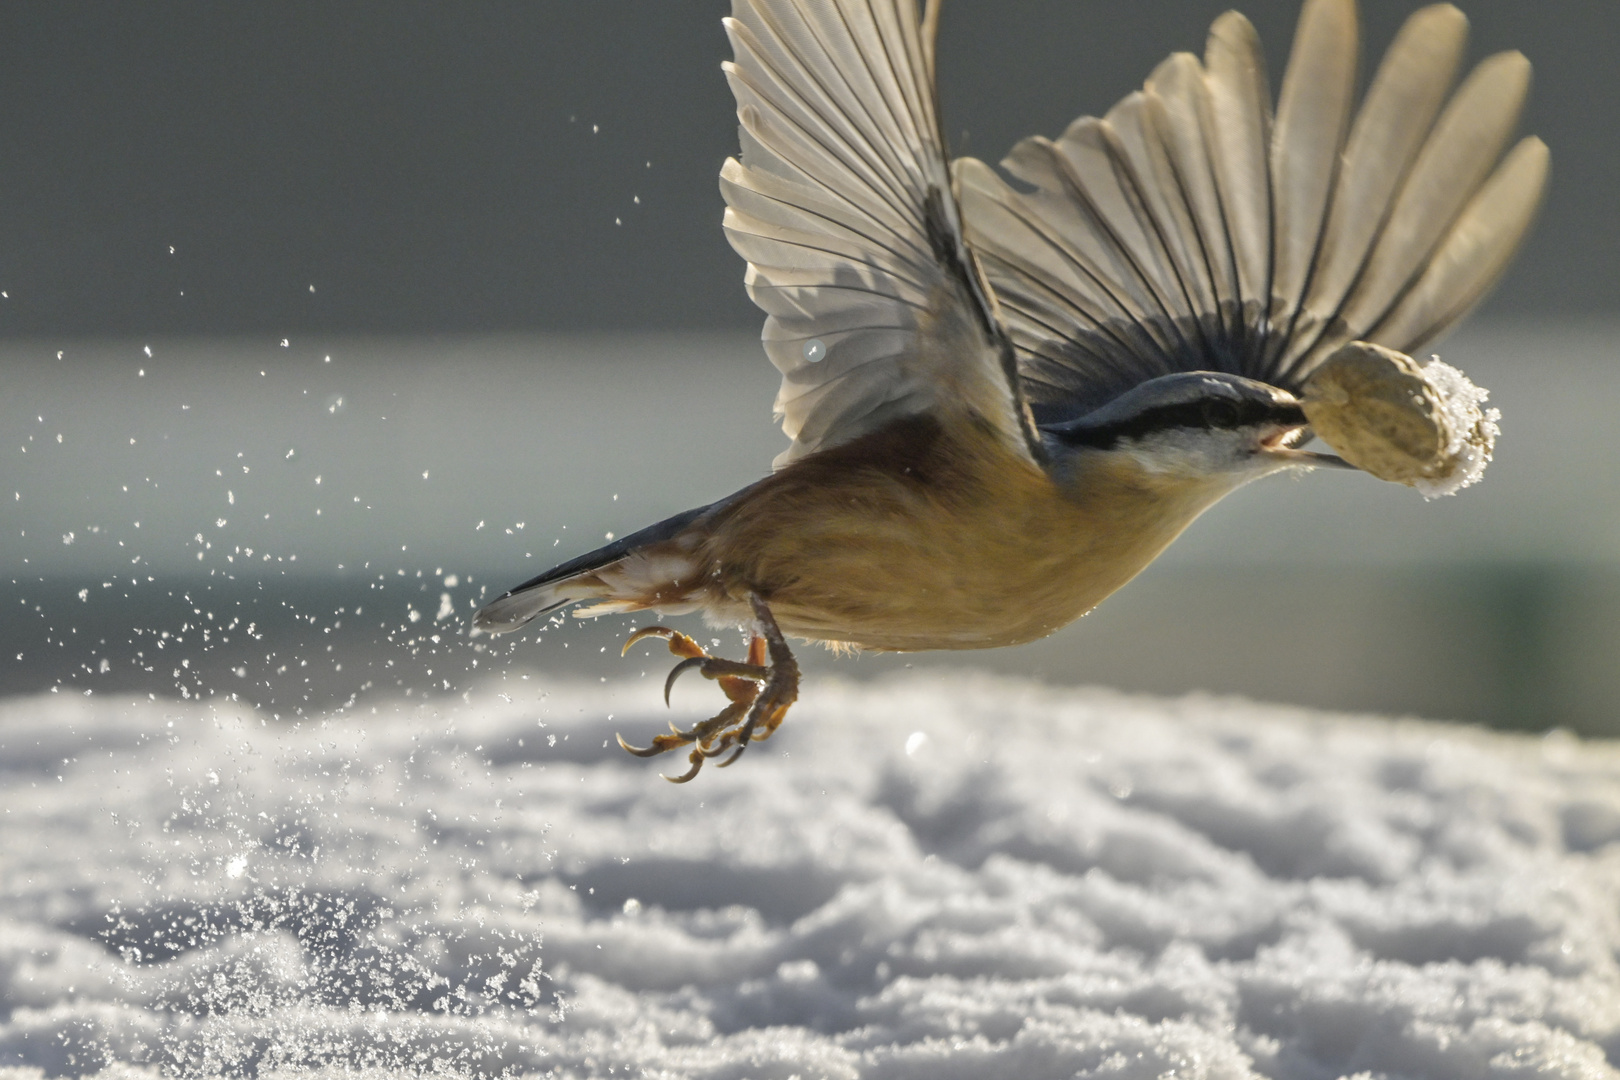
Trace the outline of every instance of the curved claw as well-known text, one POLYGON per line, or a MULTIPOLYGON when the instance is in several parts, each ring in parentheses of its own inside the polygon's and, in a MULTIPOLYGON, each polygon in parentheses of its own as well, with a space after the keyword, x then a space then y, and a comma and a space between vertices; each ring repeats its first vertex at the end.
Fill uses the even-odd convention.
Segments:
POLYGON ((621 651, 621 657, 627 655, 630 648, 639 642, 649 637, 658 637, 667 640, 679 633, 667 627, 655 625, 635 630, 627 638, 621 651))
POLYGON ((667 677, 664 692, 667 707, 670 703, 670 693, 677 678, 687 670, 703 665, 709 658, 702 656, 685 658, 673 668, 667 677))
POLYGON ((798 695, 799 668, 764 600, 750 593, 757 626, 744 662, 713 657, 692 637, 663 626, 650 626, 633 631, 625 642, 624 649, 653 636, 666 640, 671 653, 682 659, 667 676, 663 693, 668 706, 674 684, 688 669, 697 668, 704 677, 717 683, 730 703, 716 715, 684 731, 671 722, 670 734, 655 736, 647 748, 637 748, 618 735, 619 746, 635 756, 649 757, 687 746, 690 766, 683 775, 663 777, 673 783, 686 783, 697 776, 705 760, 717 759, 717 767, 729 767, 743 754, 749 743, 770 738, 798 695))
POLYGON ((623 750, 640 757, 652 757, 664 751, 655 744, 647 748, 638 748, 629 743, 619 734, 615 732, 615 738, 623 750))
POLYGON ((666 774, 659 774, 666 780, 672 783, 683 784, 694 778, 699 772, 705 759, 700 754, 694 753, 691 759, 691 766, 687 772, 679 776, 670 776, 666 774))

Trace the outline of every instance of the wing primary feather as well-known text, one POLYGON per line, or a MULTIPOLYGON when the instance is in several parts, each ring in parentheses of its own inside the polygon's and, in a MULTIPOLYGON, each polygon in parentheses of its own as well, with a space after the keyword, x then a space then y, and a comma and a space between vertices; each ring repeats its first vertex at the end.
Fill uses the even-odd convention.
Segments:
MULTIPOLYGON (((722 168, 722 188, 730 203, 724 225, 728 232, 741 232, 808 250, 818 250, 873 267, 908 267, 921 271, 926 264, 913 256, 921 253, 901 236, 889 230, 865 229, 825 211, 785 197, 778 198, 764 191, 772 185, 756 177, 752 184, 729 165, 722 168), (850 240, 855 248, 847 253, 826 245, 840 237, 850 240), (886 253, 893 262, 878 261, 878 256, 886 253), (811 227, 821 225, 819 233, 811 227)), ((904 274, 895 271, 890 276, 926 291, 920 281, 908 280, 904 274)), ((783 194, 779 188, 774 194, 783 194)))
POLYGON ((1272 288, 1272 181, 1269 160, 1272 120, 1269 85, 1259 39, 1251 23, 1238 12, 1226 12, 1212 25, 1206 46, 1205 66, 1211 113, 1206 129, 1211 159, 1236 268, 1245 331, 1243 344, 1257 349, 1263 341, 1272 288))
POLYGON ((1359 52, 1359 34, 1354 0, 1305 0, 1279 97, 1271 152, 1274 195, 1272 317, 1275 332, 1269 341, 1267 367, 1272 367, 1288 343, 1315 264, 1353 100, 1359 52))
MULTIPOLYGON (((1017 277, 1003 275, 1004 287, 1037 289, 1061 303, 1079 324, 1102 328, 1124 321, 1145 325, 1145 321, 1136 316, 1137 308, 1113 282, 1080 253, 1045 227, 1029 210, 1027 202, 1009 190, 982 163, 967 158, 961 162, 959 175, 967 176, 969 192, 981 191, 987 182, 996 185, 992 197, 998 209, 1023 225, 1030 238, 1100 293, 1113 310, 1090 311, 1083 296, 1062 293, 1049 284, 1034 262, 1036 254, 1023 247, 1015 254, 1004 242, 1010 239, 1004 232, 981 238, 981 251, 994 254, 1003 266, 1020 268, 1017 277)), ((1052 151, 1057 174, 1076 203, 1095 220, 1097 229, 1111 236, 1111 232, 1082 189, 1075 185, 1059 155, 1052 151)), ((1148 340, 1158 351, 1158 345, 1150 336, 1148 340)), ((1131 345, 1121 340, 1121 347, 1140 347, 1131 345)))
MULTIPOLYGON (((816 104, 793 92, 788 74, 769 60, 765 45, 752 28, 733 19, 726 21, 737 57, 750 59, 809 117, 817 119, 825 132, 836 133, 840 125, 848 129, 843 138, 836 138, 842 147, 802 127, 749 77, 739 61, 723 65, 735 88, 739 79, 758 102, 768 105, 787 123, 792 125, 832 163, 880 197, 901 221, 913 213, 912 225, 921 224, 915 219, 907 182, 897 170, 880 140, 873 140, 849 114, 840 110, 840 117, 828 117, 816 104), (861 146, 849 145, 848 137, 860 139, 861 146)), ((771 22, 762 20, 762 27, 772 33, 774 50, 784 59, 793 61, 802 77, 820 89, 829 106, 836 107, 834 96, 817 75, 786 51, 781 32, 771 22)), ((821 181, 825 190, 845 199, 846 184, 835 183, 830 177, 805 174, 821 181)), ((801 161, 795 164, 802 173, 809 163, 801 161)), ((741 109, 739 117, 747 127, 747 114, 741 109)), ((769 143, 754 136, 762 147, 769 143)), ((868 113, 867 119, 874 124, 879 123, 868 113)), ((739 102, 746 96, 738 93, 739 102)))
MULTIPOLYGON (((907 121, 916 119, 918 103, 906 100, 909 80, 899 79, 893 89, 898 93, 905 108, 891 111, 890 120, 903 139, 909 137, 912 145, 938 150, 938 139, 929 140, 934 131, 921 131, 907 121)), ((832 8, 839 17, 865 72, 877 82, 877 72, 888 71, 892 76, 901 74, 887 48, 887 42, 880 37, 878 44, 884 52, 885 65, 875 66, 862 43, 862 35, 852 26, 842 5, 833 4, 832 8)), ((927 188, 926 164, 919 176, 906 177, 903 183, 914 204, 927 188)), ((870 147, 873 153, 886 161, 892 153, 891 147, 900 141, 879 139, 870 147)), ((839 68, 839 73, 854 100, 871 118, 871 112, 863 95, 848 84, 848 75, 839 68)), ((878 10, 867 3, 867 11, 876 19, 878 10)), ((823 48, 831 48, 823 41, 823 48)))
POLYGON ((1392 212, 1396 196, 1418 156, 1457 74, 1467 37, 1467 19, 1451 4, 1435 4, 1417 11, 1408 19, 1387 51, 1351 129, 1331 204, 1326 231, 1301 316, 1301 323, 1279 367, 1285 371, 1335 328, 1346 302, 1392 212))
POLYGON ((1213 318, 1219 339, 1228 340, 1239 330, 1236 264, 1205 140, 1205 123, 1210 113, 1209 92, 1201 64, 1191 53, 1178 53, 1159 65, 1146 84, 1147 115, 1155 130, 1179 198, 1168 201, 1177 208, 1177 226, 1188 229, 1194 259, 1191 272, 1201 276, 1200 300, 1204 316, 1213 318))
POLYGON ((1460 214, 1419 279, 1407 290, 1395 308, 1372 332, 1379 340, 1402 341, 1401 351, 1415 354, 1469 312, 1501 275, 1533 221, 1544 194, 1550 155, 1542 140, 1528 136, 1513 149, 1460 214))
POLYGON ((1529 82, 1529 65, 1519 53, 1500 53, 1481 62, 1460 87, 1440 115, 1394 201, 1389 217, 1337 320, 1354 336, 1381 323, 1421 272, 1445 234, 1497 162, 1517 122, 1529 82))
MULTIPOLYGON (((914 78, 901 84, 919 92, 914 115, 932 122, 926 138, 937 154, 927 164, 937 166, 937 175, 930 177, 922 196, 923 221, 936 261, 950 269, 972 298, 981 329, 988 340, 996 344, 1012 390, 1017 393, 1016 371, 1012 368, 995 308, 993 293, 977 268, 967 244, 946 159, 931 60, 934 36, 937 32, 938 0, 930 0, 922 27, 897 17, 902 42, 909 46, 904 53, 907 66, 914 78)), ((894 58, 886 40, 879 40, 892 67, 894 58)), ((914 13, 915 0, 900 0, 911 7, 914 13)), ((1038 439, 1031 444, 1040 449, 1038 439)))
POLYGON ((924 49, 928 85, 934 88, 936 96, 936 115, 940 115, 937 104, 937 43, 942 0, 927 0, 924 11, 921 35, 924 49))
POLYGON ((1120 169, 1103 120, 1084 118, 1071 125, 1057 144, 1039 137, 1022 141, 1003 163, 1011 174, 1039 189, 1030 196, 1021 196, 999 182, 984 192, 1003 207, 1016 207, 1024 223, 1048 244, 1063 251, 1076 262, 1092 268, 1098 282, 1114 281, 1108 295, 1122 312, 1133 316, 1145 327, 1164 353, 1174 353, 1185 346, 1175 327, 1171 298, 1164 292, 1163 281, 1168 275, 1167 254, 1155 247, 1153 234, 1143 229, 1141 210, 1133 206, 1129 173, 1120 169), (1159 268, 1146 265, 1147 258, 1159 263, 1159 268))
POLYGON ((1164 254, 1167 280, 1163 291, 1171 302, 1167 306, 1171 327, 1187 354, 1203 354, 1208 344, 1199 315, 1212 306, 1200 303, 1199 288, 1203 277, 1196 273, 1194 260, 1186 245, 1192 240, 1190 223, 1179 229, 1173 219, 1175 203, 1166 197, 1165 185, 1155 182, 1155 174, 1167 175, 1169 164, 1154 160, 1164 154, 1145 122, 1146 95, 1139 90, 1123 99, 1108 114, 1101 129, 1112 150, 1115 168, 1121 173, 1121 187, 1144 232, 1164 254))

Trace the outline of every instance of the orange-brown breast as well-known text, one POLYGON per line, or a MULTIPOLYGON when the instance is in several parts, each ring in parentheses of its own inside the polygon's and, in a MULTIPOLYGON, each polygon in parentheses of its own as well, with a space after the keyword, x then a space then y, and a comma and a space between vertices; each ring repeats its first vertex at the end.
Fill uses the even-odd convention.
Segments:
POLYGON ((703 523, 701 605, 718 615, 744 611, 749 590, 764 596, 782 628, 792 635, 886 651, 995 647, 1041 638, 1086 612, 1136 574, 1220 494, 1144 473, 1128 463, 1093 463, 1077 483, 1061 484, 969 417, 947 426, 929 417, 913 417, 793 464, 757 485, 703 523))

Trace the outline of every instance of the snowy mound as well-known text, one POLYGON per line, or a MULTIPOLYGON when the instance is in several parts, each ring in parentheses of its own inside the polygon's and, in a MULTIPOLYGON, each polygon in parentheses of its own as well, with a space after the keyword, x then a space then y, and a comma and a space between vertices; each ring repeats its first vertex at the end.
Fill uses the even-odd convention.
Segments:
POLYGON ((858 688, 817 680, 776 739, 680 788, 609 744, 615 730, 641 741, 664 723, 652 680, 592 687, 510 677, 460 699, 358 711, 297 727, 196 704, 47 696, 0 705, 0 1075, 293 1075, 801 1078, 1339 1077, 1615 1076, 1620 1053, 1620 749, 1561 737, 1510 737, 1427 724, 1372 721, 1205 699, 1166 702, 976 678, 918 678, 858 688))

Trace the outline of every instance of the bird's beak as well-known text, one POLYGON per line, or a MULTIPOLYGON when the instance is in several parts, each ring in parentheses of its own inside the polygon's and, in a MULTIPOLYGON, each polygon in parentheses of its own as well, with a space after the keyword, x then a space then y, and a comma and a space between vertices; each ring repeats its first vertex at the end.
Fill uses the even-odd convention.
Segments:
POLYGON ((1293 448, 1297 443, 1310 441, 1309 428, 1302 427, 1281 428, 1261 443, 1262 452, 1272 459, 1296 466, 1346 469, 1355 471, 1359 468, 1338 456, 1293 448))
POLYGON ((1296 465, 1307 467, 1322 467, 1343 469, 1358 471, 1358 467, 1335 455, 1286 448, 1268 451, 1269 456, 1296 465))

